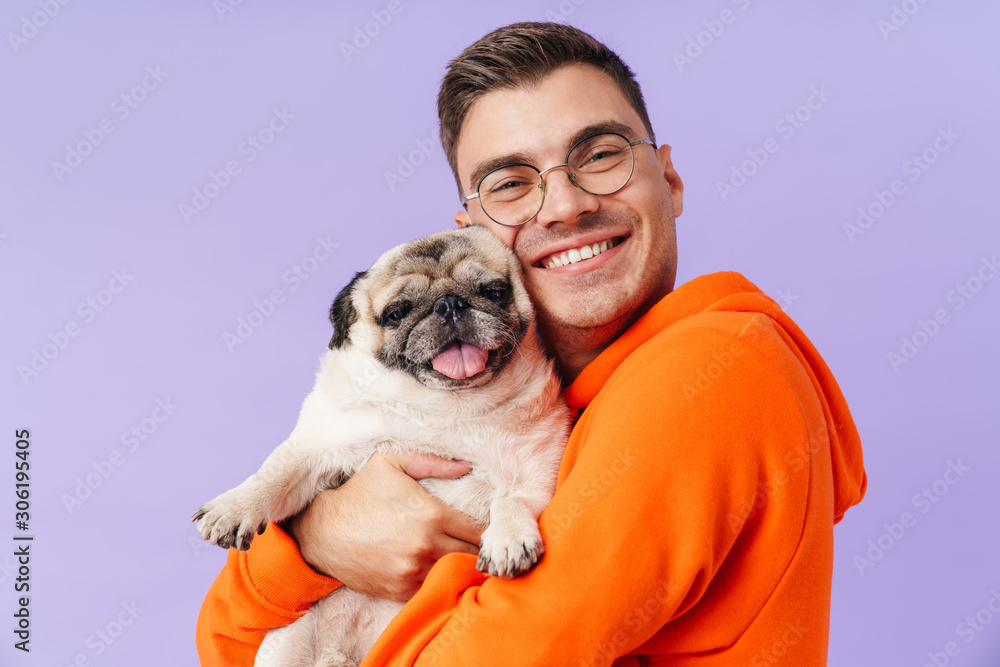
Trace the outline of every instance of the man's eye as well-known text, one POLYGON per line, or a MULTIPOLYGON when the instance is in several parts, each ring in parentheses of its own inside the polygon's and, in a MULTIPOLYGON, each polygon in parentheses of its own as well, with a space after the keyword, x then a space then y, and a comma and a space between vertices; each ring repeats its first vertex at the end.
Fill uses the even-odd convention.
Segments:
POLYGON ((515 190, 530 185, 530 184, 524 181, 520 180, 511 179, 490 187, 490 194, 515 190))
POLYGON ((598 162, 621 155, 622 151, 616 147, 604 147, 591 150, 583 164, 598 162))
POLYGON ((481 292, 484 297, 499 305, 503 301, 506 296, 507 292, 506 288, 497 286, 485 287, 481 292))
POLYGON ((411 307, 409 304, 399 304, 397 305, 391 306, 384 311, 381 318, 383 326, 387 326, 394 327, 399 325, 409 312, 411 307))

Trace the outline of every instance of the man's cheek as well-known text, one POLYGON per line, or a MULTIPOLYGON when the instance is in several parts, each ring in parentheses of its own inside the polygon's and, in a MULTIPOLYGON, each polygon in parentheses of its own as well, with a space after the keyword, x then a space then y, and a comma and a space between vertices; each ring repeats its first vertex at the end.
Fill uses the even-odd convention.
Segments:
POLYGON ((508 247, 513 250, 516 237, 520 227, 509 227, 497 224, 491 221, 488 225, 488 229, 508 247))

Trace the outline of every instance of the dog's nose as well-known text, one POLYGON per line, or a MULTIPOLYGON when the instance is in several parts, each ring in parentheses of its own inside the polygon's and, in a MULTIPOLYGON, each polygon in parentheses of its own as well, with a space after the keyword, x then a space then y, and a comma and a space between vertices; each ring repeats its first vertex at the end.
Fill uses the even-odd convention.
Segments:
POLYGON ((468 307, 468 303, 459 297, 452 295, 448 295, 436 301, 433 308, 434 312, 441 316, 449 323, 453 323, 460 317, 462 312, 468 307))

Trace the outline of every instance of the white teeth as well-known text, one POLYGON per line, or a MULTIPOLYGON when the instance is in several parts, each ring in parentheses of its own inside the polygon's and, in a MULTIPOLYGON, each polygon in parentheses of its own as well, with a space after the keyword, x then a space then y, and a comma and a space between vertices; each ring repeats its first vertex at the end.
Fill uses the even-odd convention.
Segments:
POLYGON ((545 264, 546 268, 556 268, 589 259, 615 246, 614 240, 606 240, 599 243, 590 244, 552 255, 547 259, 545 264))

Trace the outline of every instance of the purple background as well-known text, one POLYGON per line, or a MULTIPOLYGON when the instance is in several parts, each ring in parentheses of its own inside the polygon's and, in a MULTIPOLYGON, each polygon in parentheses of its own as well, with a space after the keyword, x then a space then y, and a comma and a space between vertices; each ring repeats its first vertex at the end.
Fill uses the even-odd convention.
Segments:
POLYGON ((325 312, 338 289, 389 246, 452 225, 457 192, 436 136, 435 92, 448 60, 488 30, 518 20, 561 19, 589 31, 619 51, 640 77, 658 141, 669 143, 687 189, 685 212, 679 220, 679 283, 716 270, 739 270, 783 304, 821 350, 846 393, 864 440, 869 496, 837 528, 830 652, 831 665, 921 665, 953 640, 960 651, 948 664, 986 666, 1000 663, 1000 617, 968 636, 957 627, 1000 590, 998 559, 997 333, 1000 280, 989 281, 960 309, 947 296, 1000 250, 996 210, 1000 52, 995 43, 1000 7, 991 2, 902 2, 915 14, 890 34, 879 30, 895 11, 891 1, 785 2, 633 3, 572 0, 484 5, 401 1, 394 16, 382 0, 335 8, 326 3, 249 0, 220 16, 210 0, 147 3, 10 0, 1 11, 0 222, 4 371, 0 378, 3 436, 0 452, 0 542, 12 545, 14 430, 32 430, 32 654, 12 650, 14 558, 0 555, 0 664, 69 665, 81 653, 95 665, 196 664, 193 631, 201 599, 224 561, 224 551, 200 543, 188 518, 200 503, 243 480, 290 431, 331 331, 325 312), (780 149, 724 201, 716 184, 772 136, 780 149), (906 188, 868 229, 851 240, 844 229, 896 179, 906 188), (894 370, 887 358, 941 309, 948 318, 911 360, 894 370), (241 171, 187 222, 179 210, 232 159, 241 171), (276 289, 283 301, 231 352, 223 338, 276 289), (103 122, 114 127, 71 172, 57 175, 53 165, 103 122), (949 128, 958 137, 915 182, 905 164, 949 128), (276 108, 295 116, 251 162, 240 144, 267 127, 276 108), (121 435, 153 415, 158 398, 178 407, 132 452, 121 435), (814 85, 832 94, 790 137, 775 124, 806 102, 814 85), (914 503, 914 496, 943 478, 951 460, 970 469, 930 505, 914 503), (110 646, 95 638, 133 601, 142 611, 110 646), (316 250, 319 237, 339 246, 326 261, 304 261, 309 278, 297 285, 287 276, 316 250), (880 539, 892 548, 861 572, 857 561, 880 539), (101 484, 71 509, 64 503, 88 477, 101 484), (906 511, 916 520, 897 540, 886 531, 906 511), (690 39, 707 44, 691 63, 676 65, 690 39), (21 376, 36 352, 53 357, 37 375, 21 376), (374 35, 353 55, 343 50, 366 26, 374 35), (133 276, 117 294, 106 291, 115 270, 133 276), (121 101, 136 87, 136 108, 124 115, 121 101), (163 80, 145 79, 147 66, 165 73, 163 80), (100 313, 79 304, 104 298, 100 313), (730 24, 712 24, 728 8, 730 24), (371 12, 392 18, 379 28, 371 12), (75 323, 77 336, 58 334, 75 323))

